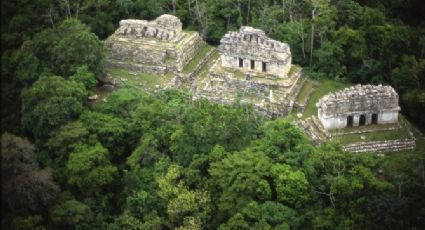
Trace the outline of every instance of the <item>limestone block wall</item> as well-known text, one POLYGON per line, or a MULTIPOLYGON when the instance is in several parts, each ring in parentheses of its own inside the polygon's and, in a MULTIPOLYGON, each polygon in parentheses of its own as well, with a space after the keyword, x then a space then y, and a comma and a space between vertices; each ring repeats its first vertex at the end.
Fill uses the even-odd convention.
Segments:
POLYGON ((398 111, 392 111, 376 112, 370 111, 359 113, 355 113, 345 114, 333 116, 327 116, 319 111, 318 116, 322 123, 325 129, 338 129, 347 127, 348 120, 348 116, 352 116, 353 118, 352 126, 360 126, 360 118, 362 115, 365 117, 365 121, 364 125, 372 124, 372 118, 373 114, 377 114, 377 124, 381 124, 394 123, 398 122, 398 111))
POLYGON ((150 49, 143 46, 134 45, 130 45, 124 42, 118 42, 111 42, 107 44, 110 51, 110 59, 116 60, 120 60, 122 62, 126 62, 143 63, 153 65, 160 65, 164 63, 166 56, 166 50, 150 49))
POLYGON ((178 18, 172 15, 164 14, 152 21, 132 19, 120 20, 120 27, 116 30, 115 34, 121 36, 143 38, 153 38, 161 40, 176 41, 181 37, 182 28, 182 24, 178 18))
POLYGON ((182 71, 185 65, 189 63, 196 54, 197 51, 202 47, 206 45, 206 44, 201 37, 197 32, 196 32, 191 35, 189 39, 178 48, 176 52, 176 63, 175 65, 178 71, 182 71))
MULTIPOLYGON (((238 56, 234 56, 223 54, 221 54, 221 64, 223 67, 230 68, 240 69, 244 71, 245 72, 251 71, 259 73, 264 73, 278 76, 283 77, 287 77, 289 71, 291 67, 291 65, 275 62, 265 62, 257 60, 250 59, 244 58, 238 56), (242 66, 238 65, 241 58, 242 60, 243 65, 242 66), (252 69, 251 65, 251 61, 254 61, 254 68, 252 69), (263 63, 265 63, 265 71, 263 71, 263 63)), ((291 62, 290 59, 289 62, 291 62)))
POLYGON ((250 27, 242 26, 238 32, 229 32, 220 40, 220 44, 218 48, 220 53, 223 67, 232 68, 241 68, 246 71, 262 72, 266 72, 268 74, 284 77, 287 75, 291 65, 291 52, 288 44, 277 41, 267 37, 264 31, 250 27), (243 66, 240 66, 240 59, 243 63, 243 66), (265 71, 263 67, 265 63, 265 71), (250 63, 253 62, 254 66, 250 63))
POLYGON ((398 111, 386 111, 378 114, 378 124, 394 123, 398 121, 398 111))
POLYGON ((394 123, 398 121, 398 113, 400 109, 398 102, 399 97, 395 90, 391 86, 373 85, 357 85, 355 86, 349 87, 334 93, 330 93, 321 98, 316 105, 318 109, 318 116, 326 129, 341 128, 349 126, 354 126, 374 124, 379 124, 394 123))
POLYGON ((135 71, 147 73, 154 73, 162 75, 168 71, 170 70, 165 67, 161 66, 152 66, 140 64, 133 63, 129 63, 114 61, 107 61, 107 65, 111 68, 124 68, 131 71, 135 71))
POLYGON ((319 114, 318 116, 321 121, 322 124, 325 129, 334 129, 345 128, 347 125, 347 117, 345 116, 338 116, 325 118, 319 114))
POLYGON ((398 151, 408 149, 414 149, 416 146, 415 138, 413 136, 412 138, 406 139, 391 140, 379 141, 361 142, 353 144, 346 145, 341 148, 345 151, 360 153, 361 152, 387 152, 398 151))

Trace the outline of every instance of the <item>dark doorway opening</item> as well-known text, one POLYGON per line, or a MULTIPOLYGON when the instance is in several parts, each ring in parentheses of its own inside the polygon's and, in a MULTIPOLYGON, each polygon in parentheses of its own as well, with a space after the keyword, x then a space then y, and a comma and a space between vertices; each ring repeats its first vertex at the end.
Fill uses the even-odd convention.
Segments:
POLYGON ((239 67, 242 68, 243 66, 243 59, 241 58, 239 58, 239 67))
POLYGON ((359 125, 360 126, 364 126, 366 123, 366 117, 363 113, 361 116, 360 114, 359 125))
POLYGON ((353 116, 348 116, 347 119, 347 127, 352 127, 353 125, 353 116))
POLYGON ((378 124, 378 114, 374 113, 373 115, 372 113, 372 124, 378 124))
POLYGON ((255 61, 253 60, 251 60, 251 69, 255 69, 255 61))
POLYGON ((265 62, 262 62, 262 72, 266 72, 267 71, 267 67, 265 62))

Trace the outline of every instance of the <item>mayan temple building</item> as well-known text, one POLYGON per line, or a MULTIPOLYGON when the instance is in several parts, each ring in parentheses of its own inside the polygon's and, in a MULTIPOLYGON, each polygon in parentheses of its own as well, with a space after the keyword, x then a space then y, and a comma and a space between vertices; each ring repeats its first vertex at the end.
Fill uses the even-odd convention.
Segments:
POLYGON ((182 30, 182 23, 178 18, 172 15, 164 14, 152 21, 129 19, 120 21, 118 30, 105 41, 109 51, 108 63, 110 67, 119 68, 125 68, 131 70, 150 73, 163 74, 170 72, 179 72, 191 60, 198 49, 206 44, 202 39, 197 32, 187 32, 182 30))
POLYGON ((397 93, 391 86, 373 85, 357 85, 332 93, 330 93, 321 98, 316 105, 318 109, 318 117, 325 129, 338 129, 348 127, 369 125, 372 124, 385 124, 398 122, 398 114, 400 110, 399 103, 399 98, 397 93))
POLYGON ((229 32, 221 39, 219 49, 221 60, 221 65, 224 67, 239 69, 246 72, 271 74, 282 78, 286 77, 291 66, 291 52, 288 44, 284 43, 268 38, 262 30, 244 26, 240 28, 239 32, 229 32))
POLYGON ((268 38, 264 31, 243 25, 238 31, 228 32, 221 40, 218 49, 220 57, 210 69, 207 77, 197 92, 196 97, 204 98, 221 103, 230 104, 238 100, 243 103, 247 103, 253 105, 255 109, 264 114, 270 116, 280 116, 288 114, 291 110, 294 104, 294 99, 302 86, 305 79, 301 77, 301 68, 291 65, 291 52, 288 44, 268 38))

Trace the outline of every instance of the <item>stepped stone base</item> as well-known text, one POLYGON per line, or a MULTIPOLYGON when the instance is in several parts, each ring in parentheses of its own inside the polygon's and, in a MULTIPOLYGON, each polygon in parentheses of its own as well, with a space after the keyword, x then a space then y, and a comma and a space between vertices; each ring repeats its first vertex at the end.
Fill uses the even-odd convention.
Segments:
MULTIPOLYGON (((309 102, 312 95, 315 89, 316 85, 315 83, 312 83, 312 85, 309 89, 308 93, 306 97, 302 99, 299 99, 299 98, 301 91, 301 89, 299 93, 295 102, 294 107, 297 108, 300 113, 304 113, 304 111, 306 107, 309 102)), ((306 82, 302 85, 306 85, 307 84, 307 80, 306 82)), ((309 79, 308 81, 310 81, 309 79)), ((302 90, 302 87, 301 88, 302 90)))
POLYGON ((163 41, 154 39, 130 37, 123 37, 118 34, 113 34, 106 40, 106 44, 110 52, 107 61, 109 67, 122 68, 149 73, 153 73, 161 75, 171 72, 176 73, 182 71, 183 67, 190 62, 200 48, 206 45, 197 32, 182 32, 179 40, 171 42, 172 41, 163 41))
POLYGON ((381 141, 361 142, 353 144, 345 145, 342 147, 344 151, 357 152, 387 152, 403 150, 410 149, 414 149, 416 145, 415 142, 415 138, 412 138, 408 139, 391 140, 381 141))
POLYGON ((210 62, 213 56, 217 53, 217 49, 213 48, 214 49, 211 49, 195 67, 191 72, 186 74, 182 73, 177 73, 175 77, 174 77, 169 86, 165 87, 168 88, 178 88, 184 85, 189 85, 193 82, 194 82, 196 76, 200 74, 201 69, 210 62))
POLYGON ((247 74, 237 70, 227 68, 220 66, 221 61, 219 58, 210 69, 207 77, 200 84, 194 94, 194 99, 204 98, 218 103, 227 104, 232 104, 238 101, 244 103, 252 105, 257 111, 266 116, 270 117, 274 117, 287 115, 291 111, 294 104, 294 99, 298 93, 304 82, 305 78, 301 76, 301 70, 297 68, 295 71, 285 78, 266 74, 260 74, 255 72, 251 72, 247 74))
MULTIPOLYGON (((411 149, 414 149, 416 145, 416 141, 414 136, 410 133, 410 138, 392 140, 374 141, 366 141, 343 145, 342 148, 344 151, 355 152, 388 152, 411 149)), ((377 128, 372 130, 358 131, 352 131, 345 133, 333 133, 326 130, 316 116, 313 116, 303 120, 300 120, 298 123, 299 127, 303 129, 315 145, 319 145, 325 141, 329 140, 333 137, 346 135, 351 134, 371 133, 376 131, 389 130, 399 129, 403 128, 401 123, 398 127, 382 128, 377 128)))

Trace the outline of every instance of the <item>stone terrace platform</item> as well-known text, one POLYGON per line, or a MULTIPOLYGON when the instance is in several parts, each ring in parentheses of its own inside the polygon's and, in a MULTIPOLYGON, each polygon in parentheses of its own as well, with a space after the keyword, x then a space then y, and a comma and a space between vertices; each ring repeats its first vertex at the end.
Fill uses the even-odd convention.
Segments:
POLYGON ((256 110, 265 115, 272 117, 280 116, 289 114, 293 108, 295 99, 299 93, 305 82, 305 78, 302 75, 300 67, 293 65, 286 78, 282 78, 264 73, 252 72, 244 72, 237 69, 224 67, 220 65, 221 61, 219 57, 211 68, 207 76, 198 86, 194 93, 195 99, 200 98, 205 98, 223 104, 231 104, 237 101, 243 103, 252 104, 256 110))
POLYGON ((106 44, 110 52, 107 61, 109 68, 121 68, 133 71, 163 75, 167 73, 174 73, 181 72, 185 66, 189 63, 196 54, 198 50, 206 45, 197 32, 185 31, 182 30, 180 20, 174 16, 170 15, 163 15, 152 21, 140 20, 121 20, 118 30, 106 40, 106 44))
POLYGON ((409 149, 414 149, 416 145, 414 136, 410 129, 410 127, 406 120, 401 115, 398 123, 382 125, 373 125, 331 130, 326 130, 322 125, 320 121, 315 115, 298 121, 298 125, 305 131, 313 142, 318 145, 326 141, 334 141, 340 143, 344 151, 357 152, 388 152, 409 149))

